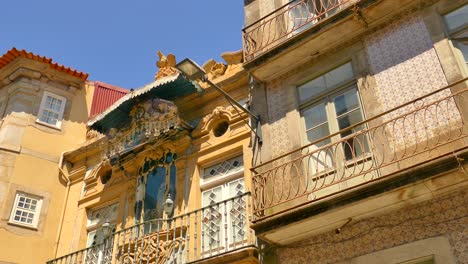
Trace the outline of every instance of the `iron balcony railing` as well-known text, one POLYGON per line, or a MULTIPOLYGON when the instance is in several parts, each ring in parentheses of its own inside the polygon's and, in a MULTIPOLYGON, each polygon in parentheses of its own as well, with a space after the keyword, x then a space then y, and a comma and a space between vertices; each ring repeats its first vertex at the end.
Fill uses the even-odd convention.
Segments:
POLYGON ((144 222, 116 232, 106 239, 101 244, 78 251, 47 262, 49 264, 73 264, 84 263, 88 264, 141 263, 190 263, 248 248, 256 248, 256 240, 253 230, 248 227, 251 221, 250 192, 197 210, 186 214, 167 219, 158 219, 144 222))
POLYGON ((468 134, 468 130, 465 119, 468 112, 468 89, 464 83, 465 79, 430 93, 352 126, 346 129, 311 143, 252 168, 254 175, 252 179, 253 187, 253 204, 254 222, 306 205, 336 194, 395 174, 467 148, 466 138, 468 134))
POLYGON ((294 0, 263 17, 254 23, 243 29, 243 47, 244 57, 247 62, 252 60, 262 54, 285 42, 291 38, 321 22, 326 18, 331 16, 350 5, 360 0, 294 0))

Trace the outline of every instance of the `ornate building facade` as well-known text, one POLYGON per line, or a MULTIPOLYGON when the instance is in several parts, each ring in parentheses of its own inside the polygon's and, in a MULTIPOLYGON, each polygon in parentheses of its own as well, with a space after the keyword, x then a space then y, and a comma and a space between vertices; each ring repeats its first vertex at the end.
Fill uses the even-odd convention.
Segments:
MULTIPOLYGON (((245 113, 228 102, 225 98, 206 82, 189 80, 177 71, 175 56, 171 54, 166 56, 159 52, 158 71, 154 82, 128 93, 105 110, 88 121, 88 140, 77 149, 64 153, 62 168, 71 184, 63 221, 57 254, 51 263, 258 263, 255 235, 248 225, 251 219, 250 186, 249 170, 251 158, 249 121, 245 113)), ((223 53, 226 64, 210 60, 203 67, 209 80, 220 86, 237 101, 246 105, 249 93, 247 75, 242 67, 242 51, 223 53)))
POLYGON ((468 6, 466 1, 319 0, 275 1, 245 1, 245 21, 247 26, 243 31, 245 68, 256 79, 251 93, 253 112, 260 116, 263 143, 254 148, 252 171, 253 228, 262 244, 261 252, 266 263, 468 263, 467 236, 467 176, 466 171, 468 76, 467 59, 468 6))

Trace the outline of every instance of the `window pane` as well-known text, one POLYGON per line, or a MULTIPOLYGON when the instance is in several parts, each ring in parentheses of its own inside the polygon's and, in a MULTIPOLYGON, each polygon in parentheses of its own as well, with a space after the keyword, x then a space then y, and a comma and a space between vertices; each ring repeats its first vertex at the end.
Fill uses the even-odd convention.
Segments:
MULTIPOLYGON (((362 156, 362 154, 369 151, 368 143, 367 138, 364 134, 357 134, 359 135, 352 136, 342 143, 342 146, 345 153, 345 156, 346 160, 350 160, 354 158, 358 158, 362 156)), ((350 135, 357 131, 361 130, 363 128, 362 126, 358 126, 358 127, 346 132, 341 134, 342 138, 350 135)))
POLYGON ((357 108, 359 108, 359 103, 357 95, 357 90, 355 89, 351 89, 353 90, 348 91, 343 94, 336 97, 335 97, 334 101, 335 109, 337 116, 341 115, 357 108))
POLYGON ((229 175, 243 171, 243 157, 242 155, 224 161, 215 165, 208 167, 203 170, 203 179, 205 180, 216 177, 221 177, 229 175))
POLYGON ((464 25, 468 25, 468 5, 466 5, 448 14, 444 17, 448 28, 450 31, 459 28, 464 25))
POLYGON ((304 111, 303 114, 305 122, 306 128, 307 130, 314 127, 319 125, 325 122, 327 122, 327 119, 325 109, 325 103, 320 103, 322 104, 316 105, 304 111))
MULTIPOLYGON (((358 109, 348 114, 342 116, 338 118, 338 123, 340 131, 341 130, 360 122, 363 121, 362 113, 361 113, 360 109, 358 109)), ((354 132, 349 131, 344 133, 342 133, 347 135, 352 133, 354 132)), ((355 128, 351 130, 355 130, 359 128, 355 128)))
MULTIPOLYGON (((312 142, 320 139, 329 135, 330 134, 329 131, 328 122, 322 125, 308 131, 307 134, 307 138, 309 142, 312 142)), ((331 142, 329 138, 325 140, 323 140, 315 144, 315 146, 320 147, 331 142)))
POLYGON ((240 179, 229 183, 229 198, 235 197, 243 194, 245 190, 244 185, 244 179, 242 178, 240 179))
POLYGON ((466 63, 467 61, 468 63, 468 43, 456 42, 455 41, 455 46, 460 50, 464 57, 466 63))
POLYGON ((330 89, 334 88, 340 84, 342 84, 347 81, 351 80, 354 76, 352 68, 351 63, 347 63, 331 71, 324 75, 327 88, 330 89))
POLYGON ((203 207, 211 205, 216 203, 222 201, 222 188, 223 187, 219 186, 212 189, 203 192, 203 202, 202 200, 203 207))
POLYGON ((46 123, 53 125, 57 125, 56 124, 58 120, 58 114, 47 110, 43 110, 42 115, 41 115, 39 120, 46 123))
POLYGON ((300 101, 303 102, 308 99, 318 95, 322 93, 327 90, 327 88, 325 84, 325 79, 321 76, 309 82, 298 87, 300 101))

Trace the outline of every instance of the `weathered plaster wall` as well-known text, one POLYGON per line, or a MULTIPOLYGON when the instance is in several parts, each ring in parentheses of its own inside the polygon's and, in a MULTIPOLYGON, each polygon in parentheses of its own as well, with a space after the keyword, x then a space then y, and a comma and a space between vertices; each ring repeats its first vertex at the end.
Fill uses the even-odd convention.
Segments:
MULTIPOLYGON (((418 203, 388 214, 359 221, 343 228, 341 234, 336 234, 332 231, 318 235, 304 241, 277 250, 279 263, 286 264, 301 263, 353 263, 351 259, 360 256, 412 242, 435 237, 442 236, 447 238, 452 248, 452 252, 458 263, 468 263, 468 249, 467 245, 468 239, 468 190, 459 191, 435 198, 426 202, 418 203)), ((414 258, 421 257, 416 250, 413 254, 414 258)))

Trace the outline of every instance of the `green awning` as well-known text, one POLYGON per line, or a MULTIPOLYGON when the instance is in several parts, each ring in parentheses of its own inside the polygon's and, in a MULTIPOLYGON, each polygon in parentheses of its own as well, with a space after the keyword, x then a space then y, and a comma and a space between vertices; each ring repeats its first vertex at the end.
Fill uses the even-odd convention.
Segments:
POLYGON ((131 122, 130 112, 135 104, 150 99, 158 98, 170 101, 183 96, 197 92, 201 92, 202 90, 198 83, 185 78, 180 74, 177 74, 159 79, 143 87, 133 91, 124 96, 99 115, 88 121, 88 126, 92 129, 104 134, 112 128, 120 128, 125 126, 131 122))

